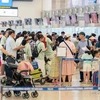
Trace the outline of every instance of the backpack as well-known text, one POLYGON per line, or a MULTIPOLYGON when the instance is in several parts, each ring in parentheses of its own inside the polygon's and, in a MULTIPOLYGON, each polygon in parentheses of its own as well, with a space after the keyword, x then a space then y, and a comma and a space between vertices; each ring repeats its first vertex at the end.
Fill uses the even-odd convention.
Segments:
POLYGON ((100 48, 100 42, 99 40, 96 44, 96 48, 100 48))
POLYGON ((41 49, 38 53, 38 49, 37 48, 40 42, 36 45, 35 45, 34 49, 32 51, 32 56, 33 58, 37 58, 39 55, 39 53, 43 50, 41 49))

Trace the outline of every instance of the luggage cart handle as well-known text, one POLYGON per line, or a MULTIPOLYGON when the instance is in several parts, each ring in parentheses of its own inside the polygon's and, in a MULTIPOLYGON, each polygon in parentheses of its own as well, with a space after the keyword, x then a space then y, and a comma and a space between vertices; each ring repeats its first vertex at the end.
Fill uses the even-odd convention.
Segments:
POLYGON ((30 70, 24 70, 20 71, 20 74, 24 72, 30 72, 30 70))

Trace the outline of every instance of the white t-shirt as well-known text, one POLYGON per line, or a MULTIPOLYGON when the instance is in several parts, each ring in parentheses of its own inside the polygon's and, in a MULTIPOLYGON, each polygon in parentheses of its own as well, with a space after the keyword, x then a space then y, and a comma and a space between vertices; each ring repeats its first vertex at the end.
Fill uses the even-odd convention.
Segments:
POLYGON ((16 58, 17 51, 13 49, 15 49, 17 47, 16 44, 15 40, 10 36, 9 36, 6 41, 6 48, 7 52, 14 56, 16 58))
POLYGON ((25 37, 19 37, 16 41, 16 45, 17 47, 20 46, 24 38, 25 37))

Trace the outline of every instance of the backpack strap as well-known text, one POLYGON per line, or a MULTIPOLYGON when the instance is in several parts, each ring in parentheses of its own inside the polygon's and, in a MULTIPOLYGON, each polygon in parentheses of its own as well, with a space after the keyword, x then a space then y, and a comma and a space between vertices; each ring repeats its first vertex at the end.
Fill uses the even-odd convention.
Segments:
POLYGON ((87 46, 89 46, 89 40, 87 38, 87 46))

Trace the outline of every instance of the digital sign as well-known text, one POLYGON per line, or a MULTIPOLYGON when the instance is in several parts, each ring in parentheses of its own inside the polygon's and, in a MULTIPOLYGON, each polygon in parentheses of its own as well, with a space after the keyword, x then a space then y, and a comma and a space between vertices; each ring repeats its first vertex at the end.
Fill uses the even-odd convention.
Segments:
POLYGON ((12 5, 12 0, 0 0, 0 6, 7 6, 11 7, 12 5))
POLYGON ((18 15, 18 8, 17 7, 13 8, 15 7, 11 8, 1 8, 0 11, 0 17, 4 17, 2 16, 7 17, 17 17, 18 15))
POLYGON ((91 13, 92 23, 98 23, 98 14, 96 13, 91 13))
POLYGON ((90 16, 90 14, 88 13, 85 13, 84 15, 86 25, 87 24, 91 23, 90 16))
POLYGON ((83 6, 85 6, 98 3, 100 0, 70 0, 70 7, 83 6))

